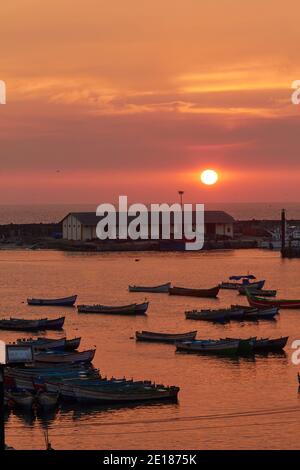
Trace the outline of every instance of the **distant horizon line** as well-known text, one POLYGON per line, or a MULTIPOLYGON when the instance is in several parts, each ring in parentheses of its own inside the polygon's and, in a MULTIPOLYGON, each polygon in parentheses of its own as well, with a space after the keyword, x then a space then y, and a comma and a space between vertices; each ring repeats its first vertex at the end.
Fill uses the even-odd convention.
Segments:
MULTIPOLYGON (((61 202, 53 203, 47 202, 43 203, 39 202, 17 203, 0 203, 0 207, 7 206, 59 206, 92 205, 96 207, 100 204, 100 200, 99 202, 61 202)), ((271 204, 300 204, 300 201, 245 201, 241 202, 233 201, 227 201, 205 202, 200 202, 206 205, 217 204, 223 205, 226 204, 271 204)), ((166 201, 160 202, 145 202, 144 200, 143 204, 147 205, 154 204, 161 204, 166 201)), ((179 203, 179 201, 169 201, 166 203, 170 204, 179 203)), ((185 204, 194 204, 196 202, 184 201, 185 204)), ((137 201, 131 200, 133 201, 129 200, 128 203, 134 203, 137 201)), ((113 201, 116 199, 111 199, 108 203, 113 201)))

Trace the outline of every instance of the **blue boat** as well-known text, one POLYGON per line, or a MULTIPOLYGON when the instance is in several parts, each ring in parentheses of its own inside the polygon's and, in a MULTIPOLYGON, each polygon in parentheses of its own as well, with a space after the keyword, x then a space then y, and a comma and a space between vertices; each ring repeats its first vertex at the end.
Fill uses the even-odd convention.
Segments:
POLYGON ((254 279, 256 278, 251 275, 247 276, 232 276, 229 278, 230 282, 226 281, 220 284, 220 288, 223 289, 237 290, 241 287, 249 287, 254 289, 259 290, 263 289, 265 282, 265 280, 256 281, 254 282, 250 282, 250 279, 254 279))

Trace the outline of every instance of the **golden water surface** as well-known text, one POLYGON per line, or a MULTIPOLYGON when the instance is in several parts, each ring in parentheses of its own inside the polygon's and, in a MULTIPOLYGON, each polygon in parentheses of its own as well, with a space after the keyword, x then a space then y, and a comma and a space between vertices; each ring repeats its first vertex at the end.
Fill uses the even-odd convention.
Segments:
MULTIPOLYGON (((277 288, 281 297, 300 298, 300 260, 281 260, 279 253, 257 250, 249 250, 190 253, 116 253, 96 254, 14 250, 0 252, 0 317, 19 316, 29 318, 66 316, 64 332, 48 332, 49 337, 82 336, 81 349, 97 347, 94 363, 103 375, 151 380, 159 383, 181 386, 178 404, 161 404, 114 408, 62 408, 52 415, 25 415, 18 411, 11 412, 6 421, 6 442, 18 449, 44 449, 43 429, 48 428, 51 442, 55 449, 294 449, 300 448, 300 401, 297 378, 298 367, 291 362, 292 350, 290 346, 294 339, 300 339, 300 311, 282 310, 276 322, 232 323, 223 326, 185 319, 184 311, 189 308, 226 306, 236 302, 247 302, 234 291, 220 291, 219 300, 170 296, 166 294, 128 293, 128 284, 156 285, 170 281, 175 285, 190 287, 211 287, 233 274, 255 273, 258 278, 267 279, 266 288, 277 288), (289 335, 289 340, 285 354, 236 359, 176 354, 174 345, 138 343, 133 339, 135 331, 141 329, 170 332, 182 332, 197 329, 199 338, 266 336, 274 337, 289 335), (150 299, 148 315, 144 317, 130 317, 78 314, 75 308, 28 307, 25 301, 28 296, 39 297, 59 297, 78 293, 80 303, 126 304, 150 299)), ((20 337, 20 333, 0 331, 0 340, 11 341, 20 337)))

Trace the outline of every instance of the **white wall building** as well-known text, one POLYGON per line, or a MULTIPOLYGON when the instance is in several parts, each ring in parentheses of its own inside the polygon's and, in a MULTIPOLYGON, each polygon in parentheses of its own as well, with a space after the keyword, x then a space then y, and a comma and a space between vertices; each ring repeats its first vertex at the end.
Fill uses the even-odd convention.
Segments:
MULTIPOLYGON (((85 213, 69 213, 62 221, 63 239, 72 241, 88 241, 97 239, 96 230, 96 226, 100 219, 95 213, 91 212, 85 213)), ((233 238, 233 232, 234 220, 232 216, 222 211, 205 211, 205 236, 210 239, 221 238, 233 238)))

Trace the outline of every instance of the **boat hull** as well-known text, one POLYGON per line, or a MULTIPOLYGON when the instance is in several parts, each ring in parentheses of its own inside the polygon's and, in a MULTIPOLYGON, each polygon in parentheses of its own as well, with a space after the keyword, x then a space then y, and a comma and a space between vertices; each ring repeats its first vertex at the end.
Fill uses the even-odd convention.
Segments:
POLYGON ((72 296, 58 299, 37 299, 33 298, 31 299, 27 299, 27 301, 28 305, 33 306, 53 306, 70 307, 74 306, 75 303, 77 299, 77 295, 72 296))
POLYGON ((186 317, 187 319, 207 321, 217 322, 240 321, 246 321, 264 319, 273 319, 278 312, 277 308, 262 309, 250 308, 239 308, 233 307, 228 309, 212 310, 203 310, 197 311, 197 310, 186 312, 186 317))
POLYGON ((265 282, 265 280, 260 280, 262 281, 253 282, 253 283, 229 282, 223 282, 220 284, 220 288, 222 289, 237 290, 241 287, 246 288, 254 288, 258 290, 259 290, 263 289, 265 282))
POLYGON ((282 338, 270 339, 258 339, 254 344, 254 351, 259 353, 260 352, 271 352, 282 351, 285 347, 287 343, 288 339, 288 337, 280 337, 282 338))
POLYGON ((23 331, 30 331, 35 332, 45 330, 60 330, 63 328, 65 317, 60 317, 60 318, 52 320, 45 319, 37 320, 12 319, 6 320, 0 320, 0 330, 23 331))
POLYGON ((185 312, 186 318, 186 319, 191 320, 207 321, 214 322, 224 322, 227 320, 227 316, 225 312, 209 311, 187 311, 189 312, 185 312))
POLYGON ((150 388, 147 392, 136 391, 126 392, 108 390, 110 391, 97 390, 93 390, 85 388, 74 387, 74 394, 78 402, 88 404, 96 404, 103 405, 107 404, 151 402, 160 401, 177 401, 179 391, 179 387, 171 387, 167 389, 156 389, 152 391, 150 388))
MULTIPOLYGON (((251 287, 250 291, 251 295, 257 296, 268 297, 276 297, 277 293, 277 291, 275 290, 264 290, 252 289, 251 287)), ((242 287, 238 289, 240 295, 247 295, 246 289, 243 287, 242 287)))
POLYGON ((237 355, 239 346, 239 341, 192 341, 194 342, 189 342, 176 344, 176 350, 184 352, 191 352, 204 354, 221 355, 237 355))
POLYGON ((95 314, 122 315, 145 315, 149 305, 149 301, 141 304, 132 304, 125 306, 119 306, 113 307, 101 305, 82 305, 78 306, 78 312, 81 313, 95 314))
POLYGON ((195 297, 212 298, 216 298, 218 295, 220 288, 220 286, 216 286, 210 289, 194 289, 179 287, 171 287, 169 290, 169 294, 172 295, 192 296, 195 297))
POLYGON ((136 331, 136 340, 139 341, 154 342, 175 343, 181 341, 183 341, 194 340, 197 334, 197 331, 195 331, 179 334, 175 334, 157 333, 144 331, 140 332, 136 331))
POLYGON ((159 286, 146 287, 148 286, 128 286, 129 292, 136 292, 155 293, 168 293, 171 286, 171 283, 167 283, 159 286))
POLYGON ((277 299, 270 300, 272 299, 266 299, 254 296, 252 296, 248 292, 247 298, 250 306, 255 307, 260 309, 267 308, 272 308, 272 307, 280 309, 300 309, 300 300, 285 300, 281 299, 275 300, 277 299))
POLYGON ((73 363, 71 364, 78 363, 87 363, 92 362, 95 355, 95 350, 88 350, 82 352, 74 353, 58 354, 40 353, 35 355, 35 362, 39 363, 64 364, 73 363))

